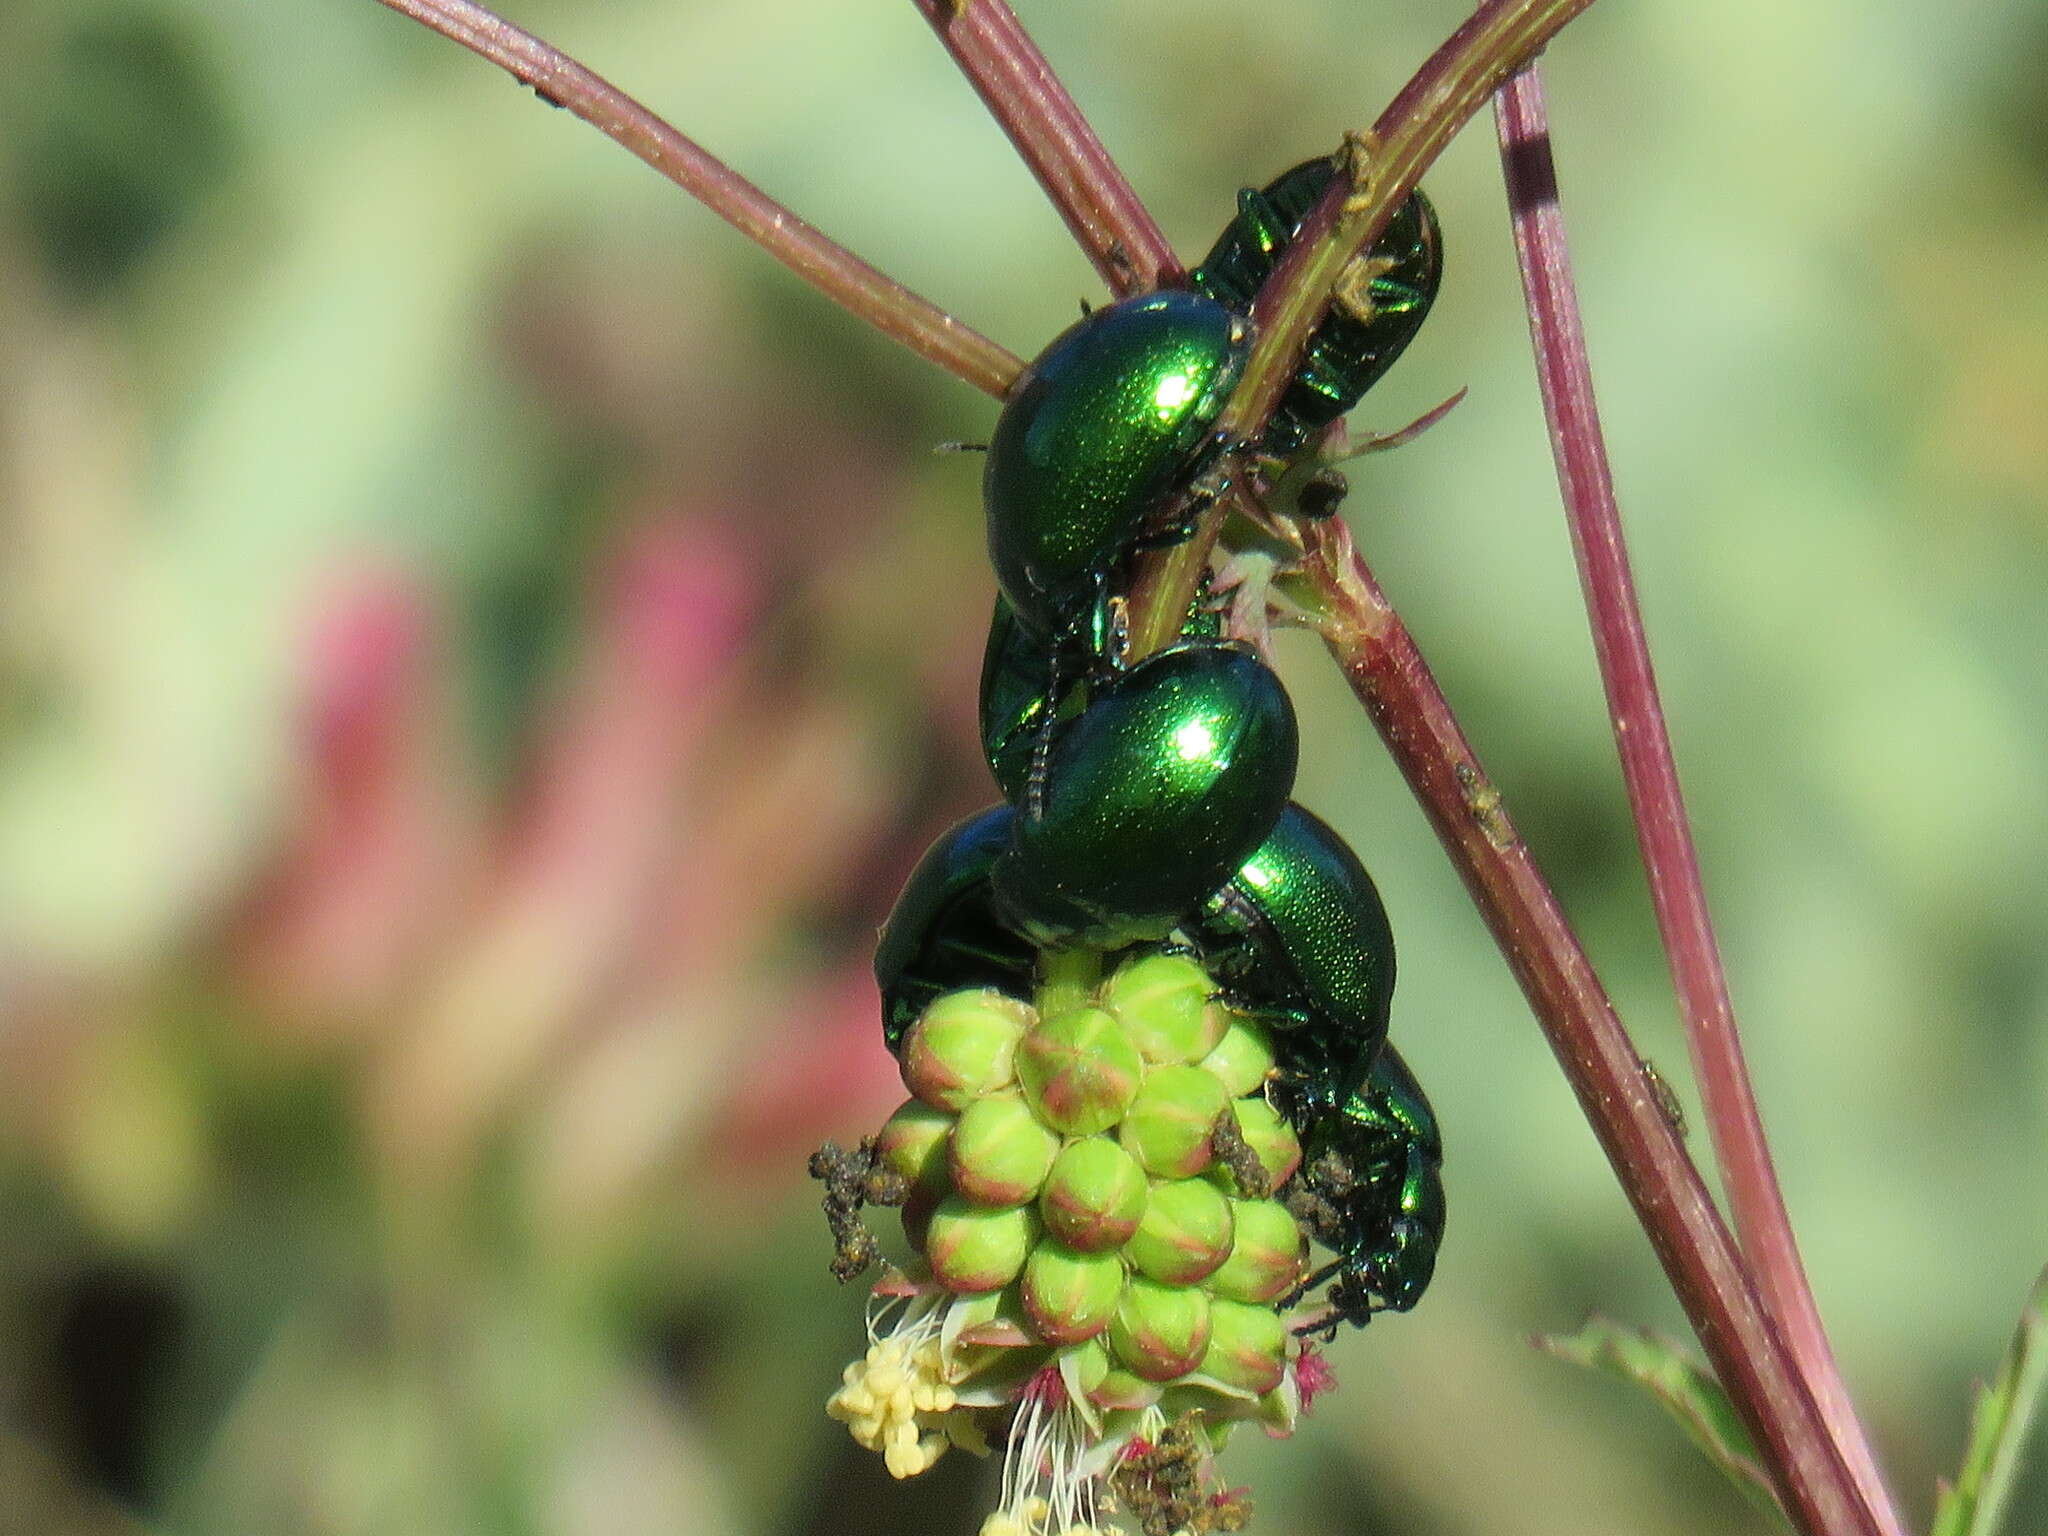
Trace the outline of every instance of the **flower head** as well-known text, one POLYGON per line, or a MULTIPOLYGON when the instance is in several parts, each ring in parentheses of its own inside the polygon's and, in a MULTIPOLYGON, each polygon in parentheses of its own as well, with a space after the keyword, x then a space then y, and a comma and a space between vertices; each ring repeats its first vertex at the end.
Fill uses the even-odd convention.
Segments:
POLYGON ((1190 959, 1152 954, 1129 962, 1079 999, 1068 984, 1029 1003, 981 988, 940 995, 904 1038, 900 1055, 913 1097, 857 1155, 834 1154, 827 1202, 845 1255, 848 1222, 863 1203, 900 1203, 913 1256, 876 1285, 865 1357, 849 1366, 827 1409, 899 1479, 925 1471, 950 1447, 1006 1446, 1001 1501, 980 1536, 1092 1536, 1128 1519, 1148 1536, 1196 1536, 1243 1527, 1250 1501, 1215 1474, 1214 1457, 1240 1422, 1287 1435, 1307 1398, 1325 1382, 1284 1316, 1307 1276, 1305 1235, 1275 1192, 1302 1160, 1293 1129, 1263 1099, 1264 1071, 1246 1074, 1244 1063, 1273 1060, 1260 1027, 1219 1007, 1213 984, 1190 959))

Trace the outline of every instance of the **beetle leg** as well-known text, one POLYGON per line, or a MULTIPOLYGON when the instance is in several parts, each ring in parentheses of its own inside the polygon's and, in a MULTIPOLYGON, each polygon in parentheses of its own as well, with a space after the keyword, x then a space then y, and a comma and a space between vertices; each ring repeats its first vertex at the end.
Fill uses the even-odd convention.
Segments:
POLYGON ((1047 704, 1038 723, 1023 798, 1023 813, 1034 819, 1043 819, 1046 787, 1055 726, 1059 711, 1058 703, 1065 684, 1065 646, 1056 642, 1051 648, 1048 666, 1047 704))
POLYGON ((1332 300, 1348 317, 1363 325, 1370 325, 1382 312, 1381 307, 1374 301, 1373 288, 1377 281, 1398 265, 1391 257, 1374 255, 1357 258, 1344 269, 1335 287, 1332 300))
POLYGON ((1280 1310, 1286 1310, 1300 1304, 1312 1293, 1331 1281, 1342 1268, 1345 1261, 1338 1259, 1314 1271, 1275 1304, 1280 1310))

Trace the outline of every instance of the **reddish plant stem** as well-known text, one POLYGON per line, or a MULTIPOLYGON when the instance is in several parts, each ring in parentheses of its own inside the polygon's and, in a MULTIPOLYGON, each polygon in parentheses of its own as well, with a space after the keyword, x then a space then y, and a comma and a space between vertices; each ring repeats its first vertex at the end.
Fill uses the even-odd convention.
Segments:
POLYGON ((542 97, 582 118, 692 195, 825 296, 962 381, 1001 400, 1023 367, 1012 354, 852 254, 731 170, 660 117, 587 68, 470 0, 379 0, 503 68, 542 97))
POLYGON ((1351 544, 1346 526, 1334 518, 1309 529, 1310 557, 1296 587, 1311 604, 1319 630, 1435 828, 1522 987, 1716 1371, 1753 1435, 1791 1517, 1807 1536, 1881 1536, 1789 1351, 1759 1301, 1742 1258, 1645 1073, 1642 1062, 1547 883, 1543 880, 1415 645, 1351 544))
POLYGON ((1837 1444, 1886 1536, 1903 1536, 1903 1527, 1836 1364, 1802 1263, 1772 1161, 1744 1057, 1646 639, 1596 404, 1570 265, 1539 69, 1533 65, 1507 82, 1495 99, 1497 127, 1540 384, 1563 498, 1643 862, 1736 1232, 1765 1302, 1812 1389, 1837 1444))
POLYGON ((1280 263, 1262 286, 1252 310, 1257 339, 1241 384, 1224 415, 1223 429, 1237 431, 1265 421, 1296 368, 1311 331, 1326 311, 1348 267, 1383 232, 1396 207, 1417 187, 1423 174, 1467 121, 1482 109, 1500 84, 1524 65, 1593 0, 1486 0, 1424 63, 1366 133, 1346 140, 1352 175, 1338 177, 1298 229, 1280 263))
POLYGON ((1164 235, 1005 0, 913 0, 1026 163, 1111 291, 1120 297, 1183 283, 1186 273, 1164 235))
MULTIPOLYGON (((1427 59, 1367 133, 1346 139, 1352 175, 1339 177, 1301 225, 1252 307, 1255 341, 1242 378, 1218 424, 1219 431, 1243 443, 1257 440, 1300 360, 1312 329, 1325 313, 1348 265, 1384 230, 1394 210, 1458 130, 1485 105, 1493 91, 1593 0, 1483 0, 1475 12, 1427 59)), ((1197 523, 1196 538, 1142 559, 1132 584, 1131 653, 1143 656, 1171 642, 1229 507, 1227 497, 1197 523)))

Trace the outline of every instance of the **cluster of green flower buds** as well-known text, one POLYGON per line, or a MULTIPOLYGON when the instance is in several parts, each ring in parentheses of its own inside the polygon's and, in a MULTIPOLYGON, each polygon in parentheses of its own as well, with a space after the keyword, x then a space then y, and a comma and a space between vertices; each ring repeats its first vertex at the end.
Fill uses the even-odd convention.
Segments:
POLYGON ((1293 1216, 1270 1196, 1300 1162, 1296 1134, 1258 1092, 1273 1058, 1260 1030, 1211 1001, 1211 981, 1191 959, 1155 954, 1124 967, 1103 987, 1099 1000, 1048 1014, 992 990, 952 992, 935 1001, 906 1042, 902 1070, 913 1097, 883 1127, 878 1151, 913 1189, 904 1224, 942 1287, 958 1295, 994 1294, 1013 1284, 1028 1329, 1049 1346, 1101 1341, 1096 1401, 1123 1407, 1156 1397, 1160 1386, 1199 1374, 1259 1394, 1277 1387, 1284 1365, 1284 1332, 1272 1307, 1302 1280, 1304 1242, 1293 1216), (1219 1159, 1218 1141, 1252 1155, 1219 1159))
MULTIPOLYGON (((1219 1003, 1212 979, 1187 956, 1153 953, 1127 962, 1093 989, 1050 981, 1032 1004, 990 988, 954 990, 934 1000, 903 1041, 902 1074, 911 1094, 874 1140, 875 1159, 901 1180, 903 1230, 918 1258, 886 1279, 877 1293, 908 1303, 827 1406, 901 1478, 924 1470, 951 1444, 980 1445, 985 1414, 1044 1412, 1053 1438, 1063 1417, 1073 1443, 1066 1513, 1055 1520, 1052 1493, 1031 1494, 1032 1468, 985 1533, 1094 1529, 1081 1489, 1194 1413, 1214 1445, 1247 1418, 1285 1434, 1301 1404, 1292 1369, 1302 1350, 1282 1316, 1306 1276, 1306 1242, 1295 1216, 1274 1197, 1302 1159, 1295 1132, 1262 1094, 1274 1057, 1263 1029, 1219 1003)), ((1036 1474, 1051 1481, 1060 1458, 1041 1453, 1036 1474)))

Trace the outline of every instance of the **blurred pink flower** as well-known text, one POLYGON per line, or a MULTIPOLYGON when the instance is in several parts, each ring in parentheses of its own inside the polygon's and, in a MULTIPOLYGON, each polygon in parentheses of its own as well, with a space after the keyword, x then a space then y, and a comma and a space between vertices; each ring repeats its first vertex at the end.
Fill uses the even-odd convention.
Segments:
POLYGON ((366 568, 343 577, 311 632, 303 727, 303 810, 290 842, 235 929, 234 966, 272 1026, 307 1047, 347 1048, 360 1067, 368 1132, 396 1188, 424 1202, 460 1187, 494 1134, 516 1125, 539 1209, 568 1222, 594 1220, 710 1135, 721 1166, 772 1160, 794 1179, 811 1144, 877 1118, 897 1091, 864 954, 807 954, 792 942, 792 921, 826 909, 858 873, 895 861, 877 852, 896 794, 870 720, 844 699, 787 679, 757 642, 768 599, 757 552, 720 522, 649 520, 618 540, 593 583, 592 617, 501 798, 460 740, 461 689, 434 603, 414 582, 366 568))

